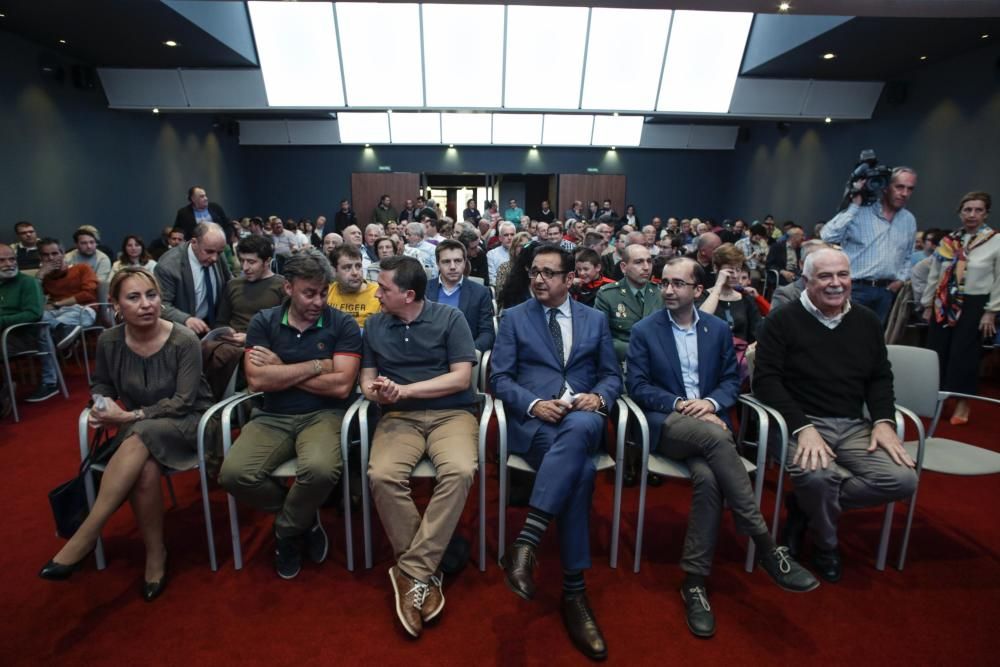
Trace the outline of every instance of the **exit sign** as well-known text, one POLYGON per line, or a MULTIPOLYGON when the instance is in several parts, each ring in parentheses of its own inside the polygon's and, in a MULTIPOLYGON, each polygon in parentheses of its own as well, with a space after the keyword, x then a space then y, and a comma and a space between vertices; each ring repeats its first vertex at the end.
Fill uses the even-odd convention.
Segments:
POLYGON ((379 165, 378 167, 378 171, 381 172, 390 172, 392 171, 391 166, 387 165, 379 165))
POLYGON ((595 167, 588 167, 587 170, 588 173, 598 173, 599 171, 599 169, 595 167))

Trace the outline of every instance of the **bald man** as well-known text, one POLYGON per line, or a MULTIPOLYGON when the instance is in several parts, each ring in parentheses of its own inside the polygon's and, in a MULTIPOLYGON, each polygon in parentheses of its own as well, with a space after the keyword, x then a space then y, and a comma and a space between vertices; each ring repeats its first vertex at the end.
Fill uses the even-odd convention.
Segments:
POLYGON ((192 239, 166 252, 157 264, 154 272, 161 285, 162 293, 162 317, 186 326, 200 336, 213 328, 218 304, 225 285, 232 278, 227 262, 219 260, 226 246, 225 234, 220 226, 214 223, 200 223, 195 227, 192 239))

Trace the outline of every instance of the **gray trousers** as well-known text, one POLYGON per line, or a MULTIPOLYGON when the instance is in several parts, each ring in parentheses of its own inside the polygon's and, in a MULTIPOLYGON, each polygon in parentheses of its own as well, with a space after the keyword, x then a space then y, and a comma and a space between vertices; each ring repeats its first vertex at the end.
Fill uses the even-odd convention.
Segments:
POLYGON ((666 457, 685 462, 691 473, 693 486, 692 501, 681 563, 682 571, 703 576, 710 574, 721 519, 723 498, 730 504, 738 531, 747 535, 758 535, 769 531, 756 503, 750 481, 739 455, 731 432, 716 425, 674 412, 664 421, 659 444, 659 452, 666 457))
POLYGON ((808 417, 837 457, 826 469, 807 470, 793 464, 798 440, 792 435, 789 444, 786 463, 795 487, 795 491, 800 507, 809 518, 809 529, 815 543, 820 549, 829 550, 837 547, 837 523, 843 510, 871 507, 906 498, 912 495, 916 487, 917 477, 913 469, 896 464, 882 448, 868 453, 872 427, 869 421, 861 419, 808 417))

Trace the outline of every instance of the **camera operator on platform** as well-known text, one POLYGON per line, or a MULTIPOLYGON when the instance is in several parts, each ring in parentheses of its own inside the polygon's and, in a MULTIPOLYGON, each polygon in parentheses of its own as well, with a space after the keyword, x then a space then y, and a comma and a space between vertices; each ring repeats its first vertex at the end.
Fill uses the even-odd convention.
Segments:
POLYGON ((884 327, 896 295, 910 275, 910 256, 916 229, 916 219, 905 207, 916 186, 917 173, 909 167, 892 168, 888 186, 877 188, 876 179, 883 178, 885 167, 875 167, 874 152, 865 151, 853 174, 849 192, 850 204, 825 224, 820 237, 828 243, 840 245, 849 258, 852 276, 852 303, 863 305, 875 311, 884 327), (866 162, 870 165, 867 171, 861 167, 866 162), (856 178, 867 173, 869 178, 856 178))

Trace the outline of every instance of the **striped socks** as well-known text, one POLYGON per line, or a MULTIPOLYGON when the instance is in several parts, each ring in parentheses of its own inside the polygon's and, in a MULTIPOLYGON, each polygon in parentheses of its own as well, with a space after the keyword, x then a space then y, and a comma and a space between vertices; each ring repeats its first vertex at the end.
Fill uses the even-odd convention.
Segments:
POLYGON ((534 508, 530 508, 522 530, 515 542, 528 544, 537 548, 552 518, 552 515, 534 508))

